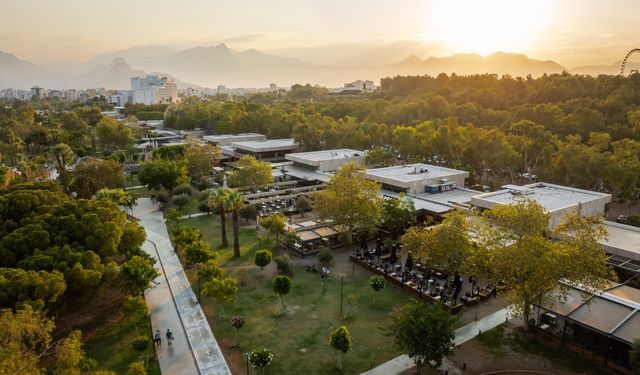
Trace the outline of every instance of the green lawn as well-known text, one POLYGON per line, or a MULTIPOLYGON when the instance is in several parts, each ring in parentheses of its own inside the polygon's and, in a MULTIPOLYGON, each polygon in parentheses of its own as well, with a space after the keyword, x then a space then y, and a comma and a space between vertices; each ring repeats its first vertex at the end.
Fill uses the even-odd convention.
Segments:
MULTIPOLYGON (((113 371, 118 374, 126 374, 128 366, 133 362, 138 361, 140 357, 139 353, 133 348, 132 344, 136 336, 136 330, 134 324, 127 324, 122 321, 122 317, 117 317, 108 324, 100 328, 96 336, 84 345, 87 356, 94 359, 98 362, 98 369, 113 371)), ((147 358, 147 373, 150 375, 161 375, 159 364, 155 359, 153 343, 151 342, 147 351, 143 354, 143 358, 147 358)), ((151 331, 150 319, 144 324, 138 324, 138 332, 150 335, 151 331)))
MULTIPOLYGON (((323 287, 319 274, 307 272, 305 266, 295 259, 293 286, 291 292, 284 297, 287 313, 283 316, 274 316, 277 299, 271 288, 271 279, 276 272, 273 264, 262 273, 253 264, 253 255, 258 248, 266 247, 267 242, 262 240, 262 247, 252 227, 241 230, 242 258, 232 259, 232 249, 220 249, 219 220, 211 217, 201 217, 183 221, 184 225, 194 225, 201 229, 205 237, 219 253, 218 261, 227 268, 228 275, 238 277, 240 284, 238 293, 233 304, 225 305, 226 319, 219 319, 219 303, 208 300, 203 301, 203 307, 218 341, 234 373, 245 373, 242 352, 264 346, 270 348, 275 354, 272 364, 267 370, 267 374, 334 374, 339 373, 335 367, 336 354, 328 345, 330 332, 341 325, 347 326, 353 336, 353 350, 345 357, 343 373, 351 374, 362 372, 400 354, 382 330, 394 306, 400 306, 410 301, 409 296, 398 288, 390 286, 379 292, 374 292, 368 284, 369 273, 357 267, 353 278, 351 264, 340 264, 334 260, 331 277, 323 287), (347 306, 346 296, 353 295, 353 318, 345 319, 340 318, 340 273, 345 273, 344 284, 344 310, 347 306), (232 315, 242 315, 246 320, 246 326, 241 329, 239 338, 240 348, 230 350, 235 332, 228 322, 232 315)), ((194 285, 196 280, 194 271, 187 272, 194 285)), ((345 255, 339 257, 344 263, 345 255)), ((232 241, 231 231, 228 239, 232 241)))

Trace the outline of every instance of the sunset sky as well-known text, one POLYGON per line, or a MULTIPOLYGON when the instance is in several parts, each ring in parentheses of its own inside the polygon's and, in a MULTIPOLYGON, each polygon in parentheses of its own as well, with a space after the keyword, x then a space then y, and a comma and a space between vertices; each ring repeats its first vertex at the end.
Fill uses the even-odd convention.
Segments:
POLYGON ((458 52, 474 52, 486 54, 499 50, 528 53, 531 57, 553 59, 567 65, 609 63, 622 58, 627 49, 640 46, 640 29, 637 18, 640 7, 640 0, 442 0, 324 0, 320 1, 304 0, 112 0, 108 1, 66 0, 0 1, 0 50, 12 53, 23 59, 42 64, 84 61, 100 53, 136 46, 166 44, 179 48, 208 45, 223 42, 236 49, 255 48, 268 51, 333 44, 370 42, 383 43, 404 40, 421 41, 431 47, 423 54, 440 56, 458 52))

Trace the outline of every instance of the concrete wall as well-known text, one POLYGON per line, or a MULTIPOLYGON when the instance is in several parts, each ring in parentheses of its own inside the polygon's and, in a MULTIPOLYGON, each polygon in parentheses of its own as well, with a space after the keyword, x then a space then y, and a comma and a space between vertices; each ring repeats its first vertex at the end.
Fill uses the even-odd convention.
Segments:
POLYGON ((345 164, 353 162, 357 163, 361 165, 365 165, 366 156, 362 155, 360 156, 355 156, 347 158, 336 159, 321 161, 318 164, 318 171, 326 172, 335 171, 345 164))

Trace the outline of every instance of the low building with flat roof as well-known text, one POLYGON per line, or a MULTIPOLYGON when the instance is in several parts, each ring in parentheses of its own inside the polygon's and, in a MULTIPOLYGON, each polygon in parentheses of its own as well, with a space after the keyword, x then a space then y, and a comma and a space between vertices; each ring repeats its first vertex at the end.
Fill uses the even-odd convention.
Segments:
POLYGON ((640 228, 615 222, 605 221, 604 223, 608 234, 607 238, 600 241, 605 251, 610 257, 609 262, 615 266, 636 273, 640 273, 640 228))
POLYGON ((253 155, 257 160, 274 161, 285 161, 285 154, 289 153, 296 150, 297 146, 293 138, 288 138, 284 139, 268 139, 260 141, 251 141, 233 142, 228 145, 233 148, 236 154, 240 157, 244 155, 253 155))
POLYGON ((210 143, 216 145, 224 145, 236 142, 257 141, 264 141, 267 139, 265 135, 256 133, 240 133, 238 134, 207 135, 202 137, 205 142, 210 143))
POLYGON ((380 182, 383 190, 416 194, 423 193, 434 193, 452 190, 458 187, 464 187, 465 179, 469 176, 469 172, 426 164, 418 163, 407 165, 373 169, 366 170, 365 174, 367 178, 380 182))
POLYGON ((310 152, 292 153, 285 155, 285 159, 292 161, 297 166, 305 166, 313 170, 323 172, 330 172, 335 171, 345 164, 351 162, 355 162, 362 165, 365 165, 365 152, 351 149, 331 149, 333 150, 314 151, 310 152))
POLYGON ((504 185, 501 190, 489 193, 482 194, 472 197, 471 201, 471 205, 485 209, 489 209, 497 205, 514 203, 517 199, 524 198, 531 199, 539 203, 550 216, 549 226, 553 227, 560 223, 563 217, 568 213, 577 212, 583 217, 594 216, 603 216, 605 212, 605 205, 611 202, 612 197, 610 194, 597 192, 540 182, 522 186, 514 185, 504 185))

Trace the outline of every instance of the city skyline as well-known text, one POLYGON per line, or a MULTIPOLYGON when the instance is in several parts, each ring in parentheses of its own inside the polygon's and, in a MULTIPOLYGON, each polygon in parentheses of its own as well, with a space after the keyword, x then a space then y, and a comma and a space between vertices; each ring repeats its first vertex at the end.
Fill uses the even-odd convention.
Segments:
POLYGON ((404 1, 401 5, 383 0, 343 2, 333 1, 303 1, 283 0, 276 4, 251 1, 210 1, 192 0, 185 4, 174 0, 124 2, 120 0, 101 3, 56 0, 45 2, 27 1, 0 4, 0 50, 38 64, 51 67, 84 63, 98 55, 137 46, 166 45, 178 50, 193 47, 224 43, 237 50, 257 49, 320 64, 333 62, 319 57, 319 51, 329 48, 339 51, 364 45, 381 46, 410 41, 414 47, 406 52, 422 58, 471 52, 485 55, 498 51, 525 53, 533 58, 553 60, 565 66, 611 63, 622 58, 624 51, 637 46, 633 43, 640 35, 630 10, 640 9, 640 4, 631 0, 611 0, 605 13, 597 0, 579 1, 533 1, 509 2, 504 0, 404 1))

